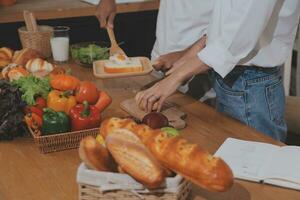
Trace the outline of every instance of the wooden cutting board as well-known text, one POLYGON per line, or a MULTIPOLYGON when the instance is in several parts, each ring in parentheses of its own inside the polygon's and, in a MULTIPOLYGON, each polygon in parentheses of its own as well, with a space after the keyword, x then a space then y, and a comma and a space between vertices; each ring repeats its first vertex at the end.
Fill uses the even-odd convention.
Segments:
MULTIPOLYGON (((174 104, 167 102, 166 102, 161 112, 163 114, 168 118, 170 126, 172 126, 177 129, 182 129, 186 127, 186 122, 183 120, 185 119, 187 115, 183 112, 178 109, 174 104)), ((143 118, 147 113, 140 109, 135 102, 135 99, 131 98, 133 99, 128 99, 121 102, 120 107, 130 115, 140 120, 144 119, 143 118)))

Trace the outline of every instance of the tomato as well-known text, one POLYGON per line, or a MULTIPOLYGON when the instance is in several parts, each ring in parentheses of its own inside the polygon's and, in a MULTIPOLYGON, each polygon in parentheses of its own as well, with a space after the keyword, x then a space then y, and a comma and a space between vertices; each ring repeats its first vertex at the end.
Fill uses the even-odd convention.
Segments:
POLYGON ((30 109, 31 113, 34 113, 41 117, 43 116, 43 110, 41 108, 34 106, 32 106, 28 109, 30 109))
POLYGON ((97 88, 95 84, 89 81, 82 81, 76 91, 75 97, 77 102, 79 103, 83 103, 83 101, 87 101, 90 104, 95 104, 97 101, 99 97, 99 93, 97 88))
POLYGON ((27 114, 35 113, 37 115, 41 117, 43 116, 43 110, 40 108, 36 106, 26 106, 24 110, 24 113, 27 114))
POLYGON ((100 91, 99 94, 99 98, 96 104, 95 105, 100 111, 101 112, 107 107, 111 104, 112 100, 112 98, 104 91, 100 91))
POLYGON ((37 129, 42 127, 42 117, 41 117, 38 115, 34 113, 29 113, 25 115, 25 121, 28 126, 34 129, 37 129))
POLYGON ((35 101, 36 101, 36 107, 40 108, 41 109, 45 108, 46 106, 47 108, 47 103, 45 99, 42 97, 37 97, 35 101))

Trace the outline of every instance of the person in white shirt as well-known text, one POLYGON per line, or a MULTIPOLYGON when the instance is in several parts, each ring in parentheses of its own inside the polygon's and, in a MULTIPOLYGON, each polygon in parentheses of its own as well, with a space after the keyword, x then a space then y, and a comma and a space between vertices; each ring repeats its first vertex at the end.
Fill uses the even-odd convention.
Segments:
POLYGON ((300 9, 300 0, 215 0, 213 3, 213 10, 208 28, 206 47, 198 52, 193 57, 174 65, 167 73, 167 77, 147 90, 139 92, 136 96, 137 103, 147 111, 151 111, 156 104, 159 111, 167 97, 174 93, 179 86, 185 81, 196 74, 203 73, 212 68, 216 73, 215 89, 217 96, 217 108, 218 110, 231 116, 278 140, 284 141, 286 136, 286 126, 284 118, 284 111, 285 99, 281 73, 281 67, 292 50, 299 21, 300 9))
MULTIPOLYGON (((151 59, 154 64, 154 68, 157 70, 152 73, 156 77, 161 78, 164 76, 164 72, 170 69, 174 63, 178 62, 183 59, 189 57, 190 54, 194 54, 204 47, 205 43, 204 36, 206 33, 213 5, 212 1, 202 0, 161 0, 157 19, 156 40, 151 55, 151 59), (203 37, 202 41, 196 42, 203 37)), ((113 21, 116 14, 116 7, 115 0, 101 0, 97 8, 96 15, 98 17, 101 27, 103 28, 107 26, 113 27, 113 21)), ((194 82, 202 82, 203 86, 200 90, 199 86, 196 91, 189 91, 189 84, 184 84, 179 90, 184 93, 193 94, 195 98, 200 98, 213 86, 207 74, 200 74, 195 78, 194 82)))
MULTIPOLYGON (((170 23, 170 19, 176 19, 178 3, 176 7, 166 7, 168 0, 162 1, 161 6, 165 5, 165 11, 160 11, 157 34, 162 34, 163 27, 169 27, 164 31, 169 31, 170 37, 161 37, 161 41, 157 39, 152 56, 164 61, 164 67, 168 69, 166 78, 147 90, 141 92, 136 95, 136 99, 139 105, 147 111, 151 111, 155 107, 160 110, 165 99, 173 93, 187 80, 197 74, 205 73, 209 69, 213 69, 217 77, 214 85, 217 95, 217 109, 237 119, 278 140, 284 141, 286 134, 286 125, 284 119, 284 95, 280 67, 284 63, 292 49, 299 20, 300 7, 299 0, 233 0, 224 0, 220 1, 206 0, 198 1, 199 4, 189 1, 186 5, 194 4, 194 11, 206 9, 206 18, 195 18, 191 11, 191 18, 187 17, 176 27, 176 20, 170 23), (186 51, 182 50, 184 46, 180 46, 182 41, 187 40, 187 35, 173 35, 172 30, 179 27, 187 27, 180 30, 189 30, 190 19, 195 22, 191 27, 197 26, 197 20, 208 19, 209 23, 207 33, 208 37, 206 47, 202 50, 201 40, 193 46, 201 45, 197 48, 191 48, 186 51), (207 1, 213 4, 213 10, 209 7, 207 1), (182 51, 189 56, 182 56, 182 51), (167 55, 159 56, 166 53, 167 55)), ((201 33, 197 36, 195 32, 194 37, 201 37, 201 33)), ((207 32, 202 28, 202 33, 207 32)))

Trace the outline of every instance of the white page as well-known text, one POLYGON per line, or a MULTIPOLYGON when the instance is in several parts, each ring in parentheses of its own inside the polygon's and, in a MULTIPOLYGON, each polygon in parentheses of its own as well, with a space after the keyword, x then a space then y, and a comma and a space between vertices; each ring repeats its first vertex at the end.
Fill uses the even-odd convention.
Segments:
MULTIPOLYGON (((154 1, 152 0, 116 0, 116 3, 130 3, 139 2, 154 1)), ((83 0, 81 1, 86 2, 94 5, 98 5, 98 3, 102 0, 83 0)))
POLYGON ((221 146, 215 154, 215 156, 221 157, 230 167, 232 170, 235 178, 244 179, 254 181, 258 181, 262 180, 261 177, 261 170, 265 164, 270 161, 274 151, 280 147, 273 145, 265 143, 256 142, 241 140, 230 138, 228 138, 221 146))
POLYGON ((300 190, 300 184, 299 184, 292 182, 287 181, 280 179, 267 179, 262 182, 269 184, 283 187, 288 188, 299 190, 300 190))
POLYGON ((264 179, 273 178, 273 179, 277 179, 286 180, 292 183, 298 183, 300 188, 300 147, 294 146, 283 146, 275 152, 270 163, 265 167, 264 172, 264 179))

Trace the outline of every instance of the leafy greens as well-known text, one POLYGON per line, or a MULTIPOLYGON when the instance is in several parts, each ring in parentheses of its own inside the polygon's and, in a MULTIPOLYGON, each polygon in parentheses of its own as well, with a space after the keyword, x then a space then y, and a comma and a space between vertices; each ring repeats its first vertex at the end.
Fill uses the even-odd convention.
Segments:
POLYGON ((34 105, 35 103, 35 97, 40 96, 41 96, 46 99, 47 99, 48 94, 50 91, 51 90, 49 78, 39 78, 32 75, 30 75, 28 76, 19 78, 19 79, 12 82, 12 85, 19 87, 20 91, 23 93, 22 98, 28 105, 34 105))
POLYGON ((22 101, 21 97, 21 93, 17 87, 11 86, 9 82, 0 79, 0 140, 4 140, 13 139, 14 136, 19 136, 23 135, 26 130, 27 130, 23 120, 24 117, 23 110, 26 104, 22 101))
POLYGON ((109 57, 109 48, 105 47, 101 47, 95 44, 89 44, 88 46, 84 47, 79 47, 75 45, 72 48, 71 46, 71 50, 72 58, 75 59, 84 64, 91 64, 94 62, 92 61, 99 60, 108 59, 109 57))

